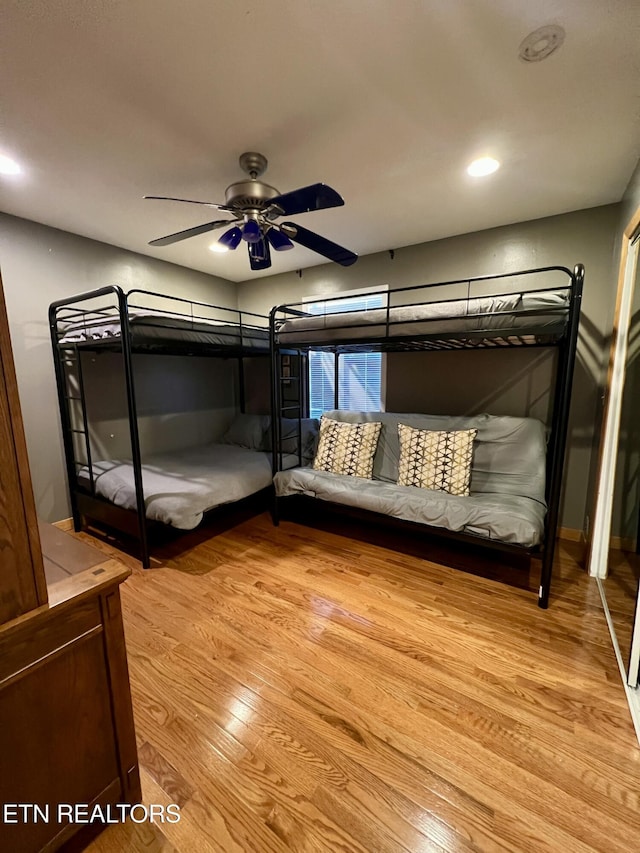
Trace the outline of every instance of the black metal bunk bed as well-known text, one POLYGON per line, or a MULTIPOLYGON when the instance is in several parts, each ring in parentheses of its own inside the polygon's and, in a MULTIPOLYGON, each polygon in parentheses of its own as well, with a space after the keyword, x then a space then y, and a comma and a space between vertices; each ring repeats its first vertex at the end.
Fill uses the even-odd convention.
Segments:
MULTIPOLYGON (((545 609, 548 605, 559 512, 570 403, 585 268, 580 263, 572 269, 556 266, 388 290, 387 307, 352 311, 331 311, 344 297, 321 298, 325 308, 318 313, 302 302, 273 307, 270 317, 272 388, 272 430, 274 475, 284 469, 282 418, 298 418, 298 464, 302 467, 302 419, 308 416, 308 352, 321 351, 335 353, 334 409, 339 409, 339 358, 342 353, 444 351, 525 347, 554 347, 557 351, 551 420, 547 445, 545 494, 547 507, 542 544, 530 548, 474 534, 430 526, 430 534, 516 554, 541 555, 541 573, 537 604, 545 609), (429 299, 438 287, 446 292, 467 291, 452 297, 429 299), (547 282, 553 276, 553 286, 535 286, 536 276, 547 282), (283 357, 287 357, 289 367, 283 371, 283 357)), ((387 517, 366 509, 357 514, 383 522, 387 517)), ((274 521, 278 522, 279 502, 288 498, 275 498, 274 521)), ((399 522, 415 529, 423 526, 413 522, 399 522)), ((330 508, 342 511, 346 508, 333 503, 330 508)))
POLYGON ((143 568, 150 567, 148 529, 161 523, 147 519, 143 481, 143 463, 139 433, 133 358, 134 354, 183 355, 237 359, 239 382, 239 405, 241 412, 245 412, 245 385, 244 358, 269 355, 268 320, 267 316, 139 289, 125 291, 117 285, 111 285, 54 302, 49 306, 49 320, 73 522, 76 532, 82 528, 83 520, 87 518, 138 539, 143 568), (131 510, 114 504, 97 493, 82 363, 82 353, 120 352, 126 398, 136 510, 131 510))

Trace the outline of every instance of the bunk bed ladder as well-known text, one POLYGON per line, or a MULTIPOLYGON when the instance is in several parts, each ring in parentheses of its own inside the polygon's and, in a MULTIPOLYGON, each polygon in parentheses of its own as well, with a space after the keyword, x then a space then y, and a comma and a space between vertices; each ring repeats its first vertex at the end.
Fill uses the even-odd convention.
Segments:
MULTIPOLYGON (((280 350, 272 346, 272 469, 274 475, 284 467, 285 443, 294 439, 298 457, 297 465, 302 466, 303 462, 302 431, 302 420, 305 416, 307 407, 308 359, 307 354, 297 350, 280 350), (283 419, 297 420, 297 431, 293 434, 283 438, 283 419)), ((278 500, 274 493, 272 515, 275 526, 279 523, 278 500)))
POLYGON ((150 568, 150 558, 148 542, 146 510, 142 472, 142 458, 139 434, 137 409, 132 356, 132 340, 127 299, 127 295, 120 288, 116 286, 121 335, 121 346, 129 422, 129 427, 132 463, 136 496, 136 507, 141 561, 144 569, 150 568))
POLYGON ((82 361, 76 345, 59 347, 58 358, 55 360, 60 408, 63 425, 63 433, 67 471, 70 488, 72 515, 75 530, 80 531, 82 523, 75 496, 75 487, 77 483, 78 473, 83 467, 87 469, 90 482, 91 494, 95 496, 95 484, 92 460, 91 442, 87 414, 82 361), (84 459, 78 459, 78 445, 74 436, 82 436, 83 442, 84 459), (80 413, 74 412, 73 403, 79 403, 80 413))

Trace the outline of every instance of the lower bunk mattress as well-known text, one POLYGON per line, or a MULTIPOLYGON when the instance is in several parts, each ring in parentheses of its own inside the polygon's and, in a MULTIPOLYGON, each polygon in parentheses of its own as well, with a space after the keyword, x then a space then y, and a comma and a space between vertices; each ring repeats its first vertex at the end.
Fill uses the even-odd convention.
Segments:
MULTIPOLYGON (((243 499, 271 485, 272 481, 272 467, 271 454, 226 444, 211 444, 146 457, 142 469, 146 514, 147 518, 184 530, 194 529, 201 521, 205 512, 218 506, 243 499)), ((95 494, 118 506, 135 511, 137 506, 133 467, 130 460, 105 460, 92 463, 95 494)), ((82 468, 77 476, 81 485, 91 490, 89 468, 82 468)))
POLYGON ((304 495, 335 503, 366 510, 421 524, 479 536, 532 549, 543 541, 546 506, 535 499, 511 494, 473 493, 467 497, 454 496, 448 493, 319 471, 306 467, 296 467, 276 473, 274 483, 277 496, 304 495))

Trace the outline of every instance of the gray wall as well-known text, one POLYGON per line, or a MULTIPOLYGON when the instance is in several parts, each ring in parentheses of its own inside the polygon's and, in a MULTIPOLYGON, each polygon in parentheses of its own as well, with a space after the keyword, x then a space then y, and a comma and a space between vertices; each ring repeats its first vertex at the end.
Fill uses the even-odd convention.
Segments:
POLYGON ((245 358, 244 362, 246 411, 255 414, 271 414, 270 379, 270 359, 262 357, 245 358))
MULTIPOLYGON (((236 411, 237 389, 237 360, 136 354, 134 358, 134 373, 140 442, 143 456, 212 442, 221 437, 229 425, 236 411)), ((130 438, 122 360, 118 353, 83 354, 83 372, 86 402, 93 452, 100 459, 130 458, 130 438)))
MULTIPOLYGON (((238 294, 238 307, 257 312, 268 311, 271 305, 297 301, 304 296, 336 294, 344 290, 387 284, 392 288, 549 265, 572 266, 579 261, 585 265, 586 273, 581 330, 571 411, 569 448, 561 524, 581 530, 592 504, 590 499, 595 423, 599 425, 604 353, 608 342, 614 255, 620 211, 618 204, 502 227, 396 250, 394 261, 387 252, 363 257, 349 269, 330 264, 304 270, 301 279, 293 272, 240 284, 238 294)), ((527 353, 478 353, 390 354, 387 360, 387 409, 450 413, 483 411, 546 417, 549 402, 550 356, 534 349, 527 353), (469 371, 470 358, 473 362, 473 373, 469 371)))
POLYGON ((395 353, 387 355, 387 381, 386 410, 395 412, 422 411, 437 414, 469 415, 487 412, 497 415, 521 415, 538 418, 548 424, 551 404, 550 384, 555 363, 555 352, 547 349, 497 351, 479 350, 472 356, 467 352, 433 353, 395 353), (473 358, 473 371, 469 370, 470 358, 473 358))
MULTIPOLYGON (((109 284, 119 284, 126 290, 137 287, 236 308, 236 286, 230 282, 11 216, 0 214, 0 263, 8 312, 34 490, 38 512, 45 520, 55 520, 70 516, 55 384, 47 319, 47 308, 52 301, 109 284)), ((155 439, 161 443, 176 439, 177 420, 171 418, 171 404, 165 401, 169 438, 155 439)), ((189 442, 204 426, 200 422, 186 438, 189 442)), ((158 359, 159 382, 162 376, 162 359, 158 359)))

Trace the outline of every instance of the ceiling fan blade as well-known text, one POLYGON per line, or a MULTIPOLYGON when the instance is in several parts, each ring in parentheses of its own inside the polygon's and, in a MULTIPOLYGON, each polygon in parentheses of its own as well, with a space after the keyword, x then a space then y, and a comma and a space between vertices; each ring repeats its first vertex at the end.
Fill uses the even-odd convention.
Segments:
POLYGON ((166 246, 213 230, 233 223, 236 220, 220 220, 207 223, 188 229, 184 230, 159 238, 149 242, 149 246, 166 246))
POLYGON ((267 269, 271 267, 271 261, 269 245, 264 238, 255 243, 247 243, 251 270, 257 271, 267 269))
POLYGON ((278 215, 292 215, 344 205, 344 200, 334 189, 322 183, 318 183, 274 197, 269 203, 269 210, 276 206, 278 215))
POLYGON ((291 222, 282 223, 284 232, 290 239, 311 250, 318 253, 343 266, 349 266, 357 261, 358 255, 343 247, 311 231, 291 222))
POLYGON ((228 206, 210 202, 178 198, 146 195, 142 198, 149 200, 168 200, 182 203, 197 204, 225 211, 233 211, 234 209, 228 206))

